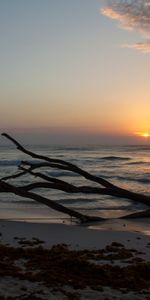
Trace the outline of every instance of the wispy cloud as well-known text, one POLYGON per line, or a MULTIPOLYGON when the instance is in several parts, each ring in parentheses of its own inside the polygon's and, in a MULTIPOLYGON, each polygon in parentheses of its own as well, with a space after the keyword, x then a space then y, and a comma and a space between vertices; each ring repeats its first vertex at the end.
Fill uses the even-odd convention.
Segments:
POLYGON ((145 53, 146 53, 150 52, 150 1, 148 0, 120 0, 116 0, 112 1, 107 1, 107 2, 106 6, 101 9, 101 13, 106 16, 118 21, 122 28, 129 30, 135 30, 141 34, 144 38, 147 38, 145 40, 132 45, 127 45, 127 47, 134 48, 140 50, 145 53))
POLYGON ((131 44, 124 45, 126 46, 124 47, 136 49, 142 51, 144 53, 150 53, 150 40, 147 40, 143 42, 139 42, 134 44, 129 45, 131 44))

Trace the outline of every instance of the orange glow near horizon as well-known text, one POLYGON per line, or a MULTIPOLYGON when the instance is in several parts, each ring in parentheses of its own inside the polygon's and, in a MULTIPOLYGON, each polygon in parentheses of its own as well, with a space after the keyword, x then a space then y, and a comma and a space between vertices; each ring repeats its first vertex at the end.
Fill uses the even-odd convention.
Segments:
POLYGON ((143 137, 147 138, 150 137, 150 134, 148 133, 143 133, 142 136, 143 137))
POLYGON ((146 132, 138 132, 137 134, 141 137, 146 138, 150 138, 150 133, 146 132))

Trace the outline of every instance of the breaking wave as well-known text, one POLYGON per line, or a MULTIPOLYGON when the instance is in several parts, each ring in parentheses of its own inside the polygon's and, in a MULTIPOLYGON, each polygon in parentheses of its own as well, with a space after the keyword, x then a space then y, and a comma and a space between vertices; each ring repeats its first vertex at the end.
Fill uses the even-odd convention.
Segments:
POLYGON ((111 161, 117 160, 121 160, 126 161, 124 160, 129 160, 132 158, 128 157, 114 156, 106 156, 99 158, 102 160, 111 160, 109 161, 113 160, 111 161))

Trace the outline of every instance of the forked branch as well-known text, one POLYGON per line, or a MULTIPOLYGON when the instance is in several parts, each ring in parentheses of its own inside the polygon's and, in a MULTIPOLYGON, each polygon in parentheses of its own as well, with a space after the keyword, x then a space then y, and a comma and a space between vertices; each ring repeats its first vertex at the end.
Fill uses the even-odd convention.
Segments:
POLYGON ((16 187, 12 185, 7 183, 0 180, 0 193, 12 193, 25 198, 29 198, 34 200, 42 204, 44 204, 50 208, 59 211, 72 217, 74 217, 80 220, 81 223, 95 221, 100 221, 105 219, 98 217, 92 217, 84 215, 76 211, 70 209, 58 203, 32 192, 29 192, 19 187, 16 187))
MULTIPOLYGON (((5 185, 5 192, 11 192, 21 196, 33 199, 37 201, 45 204, 50 207, 54 209, 65 213, 78 219, 82 222, 96 220, 103 220, 103 218, 86 216, 79 213, 75 211, 65 207, 53 201, 43 197, 31 192, 31 190, 39 188, 44 188, 55 189, 63 191, 67 193, 77 193, 92 194, 109 195, 120 198, 125 198, 145 204, 150 207, 150 196, 145 195, 143 194, 135 193, 119 187, 100 177, 95 176, 82 169, 75 165, 69 162, 63 160, 50 158, 46 156, 40 155, 26 149, 17 141, 9 135, 5 133, 1 134, 14 143, 17 148, 22 152, 30 156, 39 160, 40 161, 35 163, 26 161, 22 161, 19 168, 22 172, 5 177, 1 178, 0 184, 1 192, 5 185), (88 180, 96 183, 102 187, 84 186, 76 186, 65 181, 44 174, 40 172, 33 171, 44 167, 55 168, 75 173, 82 176, 88 180), (26 175, 26 174, 30 174, 32 176, 37 177, 43 180, 42 182, 34 182, 34 183, 18 187, 8 184, 6 184, 5 180, 12 179, 26 175)), ((147 211, 135 213, 122 218, 129 217, 133 218, 140 217, 150 217, 150 208, 147 211)))

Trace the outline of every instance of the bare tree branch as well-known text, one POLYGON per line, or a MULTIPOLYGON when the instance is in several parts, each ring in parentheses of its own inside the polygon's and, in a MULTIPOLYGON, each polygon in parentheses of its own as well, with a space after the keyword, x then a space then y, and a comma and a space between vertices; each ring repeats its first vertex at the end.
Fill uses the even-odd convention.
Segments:
MULTIPOLYGON (((87 186, 76 186, 65 181, 57 179, 53 177, 47 176, 46 175, 39 172, 35 172, 31 171, 32 167, 28 169, 21 167, 20 168, 20 169, 36 177, 38 177, 47 181, 52 182, 57 184, 55 185, 49 185, 49 188, 62 190, 68 193, 78 193, 93 194, 108 195, 113 196, 119 198, 124 198, 139 202, 148 205, 146 206, 150 206, 150 196, 145 195, 138 193, 132 192, 125 189, 119 188, 121 187, 114 186, 114 188, 103 188, 87 186)), ((41 188, 42 188, 46 187, 46 186, 41 184, 41 188)), ((31 188, 36 188, 36 186, 34 187, 33 183, 31 188)), ((38 187, 40 187, 40 183, 38 183, 38 187)), ((26 165, 30 165, 30 162, 29 164, 26 165)), ((48 184, 47 186, 48 189, 48 184)))
POLYGON ((72 210, 69 208, 65 207, 62 205, 58 203, 46 198, 34 193, 29 192, 25 190, 22 188, 16 187, 12 185, 7 183, 0 180, 0 193, 5 193, 3 192, 9 193, 7 192, 15 194, 19 196, 32 199, 40 203, 44 204, 49 207, 53 209, 69 215, 78 219, 82 222, 100 221, 104 220, 103 218, 91 216, 87 216, 80 213, 74 210, 72 210))
MULTIPOLYGON (((34 172, 29 169, 24 169, 26 168, 21 167, 22 170, 26 170, 29 173, 33 175, 41 178, 48 181, 51 181, 62 184, 62 188, 63 192, 65 190, 68 194, 69 192, 76 193, 98 194, 105 195, 109 195, 121 198, 128 199, 140 202, 149 206, 150 206, 150 196, 145 195, 138 193, 132 192, 122 188, 115 186, 112 188, 102 188, 86 186, 84 187, 78 187, 61 180, 55 179, 52 177, 44 175, 39 172, 34 172)), ((58 189, 61 189, 61 185, 60 188, 58 189)), ((30 164, 29 162, 28 166, 30 164)))
POLYGON ((68 162, 63 161, 65 160, 56 159, 52 159, 46 156, 36 154, 28 150, 27 150, 19 143, 13 138, 9 135, 5 133, 2 133, 3 137, 4 136, 15 144, 19 150, 32 157, 35 158, 42 160, 44 160, 50 163, 56 163, 56 165, 53 164, 49 165, 50 167, 61 168, 66 170, 71 171, 80 175, 84 177, 89 180, 96 182, 106 187, 114 187, 114 185, 107 181, 102 178, 92 175, 91 174, 68 162))
POLYGON ((20 172, 16 174, 11 175, 4 177, 1 178, 2 181, 5 181, 10 179, 14 179, 22 176, 27 174, 27 172, 25 171, 21 172, 20 172))
MULTIPOLYGON (((49 157, 37 154, 26 149, 17 141, 9 135, 5 133, 1 134, 14 143, 17 148, 22 152, 28 155, 41 161, 34 163, 35 162, 22 161, 19 168, 22 172, 5 177, 4 176, 0 182, 0 191, 11 192, 20 196, 29 198, 33 199, 50 207, 57 210, 68 214, 77 218, 82 222, 88 221, 103 220, 103 218, 93 217, 83 215, 75 211, 65 207, 53 201, 43 197, 29 191, 39 188, 44 188, 55 189, 63 191, 67 193, 79 193, 90 194, 109 195, 115 197, 133 200, 145 204, 150 207, 150 196, 142 194, 129 191, 125 189, 119 187, 100 177, 95 176, 82 169, 71 163, 67 162, 63 160, 50 158, 49 157), (34 170, 45 167, 46 167, 64 170, 80 175, 89 180, 99 184, 104 187, 80 186, 76 186, 65 181, 44 174, 40 172, 32 172, 34 170), (32 176, 37 177, 45 181, 43 182, 35 182, 24 186, 16 187, 5 182, 3 182, 9 179, 14 179, 22 176, 26 174, 30 174, 32 176)), ((150 217, 150 209, 142 212, 135 213, 122 217, 123 218, 150 217)))
POLYGON ((48 176, 39 172, 34 172, 30 169, 25 169, 27 168, 20 167, 20 169, 27 173, 28 173, 36 177, 38 177, 45 180, 49 182, 53 182, 63 186, 65 185, 69 190, 69 188, 73 190, 73 189, 77 188, 74 185, 70 184, 65 181, 59 179, 53 178, 55 177, 48 176))

